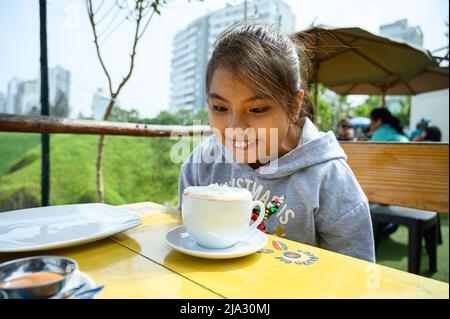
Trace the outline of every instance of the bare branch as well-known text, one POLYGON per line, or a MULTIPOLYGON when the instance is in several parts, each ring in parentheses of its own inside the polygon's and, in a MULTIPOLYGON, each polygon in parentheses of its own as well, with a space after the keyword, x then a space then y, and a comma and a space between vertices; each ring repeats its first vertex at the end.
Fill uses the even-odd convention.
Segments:
POLYGON ((115 20, 117 16, 121 11, 121 9, 119 8, 112 17, 108 24, 107 25, 103 30, 98 36, 100 39, 105 33, 106 35, 106 33, 111 26, 115 20))
MULTIPOLYGON (((86 4, 88 11, 89 19, 93 30, 96 49, 99 60, 108 80, 111 99, 110 100, 104 115, 104 120, 107 120, 114 106, 116 97, 118 96, 121 90, 130 78, 134 68, 137 44, 145 32, 155 12, 158 14, 160 13, 159 8, 162 4, 167 2, 164 0, 136 0, 135 2, 134 11, 129 15, 136 13, 137 15, 135 18, 136 24, 132 49, 130 57, 131 58, 130 65, 128 72, 122 79, 118 87, 114 92, 111 78, 101 55, 99 41, 99 37, 97 34, 97 30, 92 7, 92 0, 86 0, 86 4), (141 29, 142 24, 146 15, 150 10, 152 11, 150 16, 142 30, 141 29)), ((123 3, 119 4, 117 0, 114 5, 119 7, 119 11, 125 9, 123 3)), ((118 27, 121 25, 122 21, 108 34, 106 38, 118 27)), ((117 15, 116 13, 111 21, 113 21, 117 15)), ((106 29, 110 28, 109 24, 106 29)), ((124 2, 128 5, 126 0, 124 2)))
MULTIPOLYGON (((137 0, 136 2, 136 6, 138 14, 134 36, 133 46, 132 49, 130 66, 128 74, 122 79, 122 81, 114 94, 114 98, 119 95, 120 92, 122 88, 129 79, 131 75, 134 68, 134 63, 136 52, 137 45, 139 38, 138 39, 139 31, 142 19, 142 13, 144 9, 143 5, 142 4, 143 0, 137 0)), ((106 120, 109 116, 111 112, 114 105, 114 103, 110 103, 105 113, 104 119, 106 120)))
POLYGON ((97 9, 94 13, 95 16, 99 11, 99 9, 100 11, 102 7, 105 1, 106 0, 102 0, 102 1, 97 9))
POLYGON ((127 16, 117 23, 115 27, 111 29, 111 31, 103 37, 102 42, 100 45, 102 46, 106 43, 108 39, 127 19, 128 21, 129 16, 127 14, 127 16))
POLYGON ((139 34, 138 39, 140 39, 142 37, 151 21, 155 12, 156 11, 152 11, 152 12, 149 18, 148 19, 148 20, 141 33, 139 34))
MULTIPOLYGON (((134 34, 134 39, 132 49, 130 65, 128 73, 122 80, 116 91, 114 93, 112 86, 112 81, 101 55, 99 41, 99 37, 97 34, 97 27, 106 16, 113 10, 111 9, 107 12, 100 21, 96 24, 92 7, 92 0, 85 0, 89 18, 92 27, 97 54, 101 65, 109 82, 110 99, 105 113, 103 119, 106 121, 110 115, 115 103, 116 98, 119 96, 121 90, 129 79, 133 71, 137 45, 139 40, 147 28, 155 12, 160 15, 159 6, 168 2, 165 0, 135 0, 134 10, 130 10, 127 0, 124 0, 129 13, 126 18, 131 17, 136 21, 136 26, 134 34), (143 30, 140 29, 145 16, 151 11, 152 11, 151 15, 145 25, 143 30), (136 12, 138 16, 134 16, 136 12)), ((96 173, 98 201, 104 202, 104 189, 102 171, 103 154, 105 143, 105 136, 101 135, 99 140, 96 173)), ((118 7, 118 12, 125 8, 122 1, 119 5, 118 0, 115 0, 114 7, 118 7)), ((118 13, 116 13, 111 21, 103 31, 103 34, 110 28, 118 13)), ((106 40, 109 36, 122 23, 120 23, 107 35, 106 40)))
POLYGON ((88 13, 90 23, 93 31, 94 37, 94 41, 96 48, 97 55, 99 59, 101 65, 104 71, 108 81, 110 94, 111 96, 113 95, 112 82, 111 78, 107 69, 105 65, 102 57, 100 52, 100 48, 98 43, 98 39, 96 27, 96 24, 94 20, 94 15, 92 7, 92 0, 86 0, 86 5, 88 13))
MULTIPOLYGON (((96 24, 99 25, 111 12, 116 6, 115 2, 110 9, 106 11, 106 13, 98 20, 96 24)), ((91 3, 91 7, 92 9, 92 5, 91 3)), ((92 1, 90 0, 89 0, 90 2, 92 1)))

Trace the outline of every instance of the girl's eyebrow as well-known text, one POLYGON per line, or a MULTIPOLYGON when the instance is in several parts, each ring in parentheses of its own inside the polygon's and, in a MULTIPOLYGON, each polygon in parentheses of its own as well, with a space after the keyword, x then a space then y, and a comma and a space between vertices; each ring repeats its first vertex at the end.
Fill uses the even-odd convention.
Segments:
MULTIPOLYGON (((253 101, 257 100, 266 99, 271 99, 270 96, 262 94, 258 94, 260 95, 256 95, 245 100, 244 103, 253 101)), ((215 98, 223 101, 227 103, 229 103, 230 102, 218 94, 216 93, 209 93, 209 98, 215 98)))
POLYGON ((218 94, 214 93, 209 93, 209 98, 213 98, 221 100, 225 102, 229 103, 229 101, 222 97, 218 94))

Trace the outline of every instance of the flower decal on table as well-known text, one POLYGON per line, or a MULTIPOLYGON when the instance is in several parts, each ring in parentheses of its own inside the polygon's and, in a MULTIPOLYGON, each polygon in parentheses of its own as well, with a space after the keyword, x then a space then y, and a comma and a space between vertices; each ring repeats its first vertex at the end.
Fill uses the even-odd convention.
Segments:
MULTIPOLYGON (((307 266, 315 263, 320 259, 316 255, 310 252, 299 249, 295 251, 290 251, 285 243, 276 240, 272 242, 272 246, 279 252, 280 250, 281 256, 273 257, 276 259, 287 264, 305 265, 307 266)), ((264 249, 266 248, 260 250, 261 253, 273 253, 276 251, 269 249, 264 249)))

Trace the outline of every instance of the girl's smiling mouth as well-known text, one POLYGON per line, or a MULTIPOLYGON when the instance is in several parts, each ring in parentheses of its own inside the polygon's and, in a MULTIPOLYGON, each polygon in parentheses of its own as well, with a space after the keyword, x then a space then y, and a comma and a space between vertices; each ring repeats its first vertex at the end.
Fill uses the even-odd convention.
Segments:
POLYGON ((229 145, 232 145, 234 149, 241 151, 246 151, 255 147, 256 147, 257 143, 257 140, 247 141, 233 141, 229 140, 229 145))

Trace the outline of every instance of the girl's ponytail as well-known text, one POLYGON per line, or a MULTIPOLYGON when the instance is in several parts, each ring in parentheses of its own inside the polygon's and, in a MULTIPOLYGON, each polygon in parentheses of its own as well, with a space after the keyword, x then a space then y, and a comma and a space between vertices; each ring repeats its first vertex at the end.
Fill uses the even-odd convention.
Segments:
POLYGON ((315 108, 318 106, 314 106, 313 102, 310 95, 309 88, 309 71, 311 68, 311 62, 307 52, 306 42, 301 41, 297 38, 295 34, 291 34, 290 38, 296 50, 299 62, 299 70, 300 76, 301 88, 304 92, 304 97, 301 111, 299 121, 304 117, 309 118, 314 124, 316 121, 316 112, 315 108))

